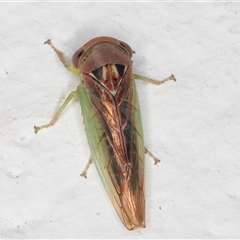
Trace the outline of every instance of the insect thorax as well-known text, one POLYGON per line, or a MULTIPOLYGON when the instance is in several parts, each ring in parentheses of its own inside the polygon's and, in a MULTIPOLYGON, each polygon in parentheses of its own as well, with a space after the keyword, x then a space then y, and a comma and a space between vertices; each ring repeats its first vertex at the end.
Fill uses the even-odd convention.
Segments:
POLYGON ((121 83, 122 79, 127 67, 123 65, 119 64, 107 64, 103 66, 96 69, 92 71, 89 75, 95 79, 102 85, 106 88, 107 88, 109 92, 111 92, 112 95, 115 95, 121 83))

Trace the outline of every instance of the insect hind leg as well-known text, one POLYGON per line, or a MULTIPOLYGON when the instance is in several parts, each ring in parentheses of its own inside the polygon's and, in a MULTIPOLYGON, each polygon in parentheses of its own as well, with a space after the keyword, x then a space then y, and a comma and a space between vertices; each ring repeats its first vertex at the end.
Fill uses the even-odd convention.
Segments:
POLYGON ((161 160, 154 156, 153 153, 151 153, 145 146, 145 153, 147 153, 154 161, 154 165, 157 165, 161 160))
POLYGON ((85 178, 87 178, 87 172, 93 162, 94 161, 90 158, 84 170, 84 171, 79 175, 85 178))

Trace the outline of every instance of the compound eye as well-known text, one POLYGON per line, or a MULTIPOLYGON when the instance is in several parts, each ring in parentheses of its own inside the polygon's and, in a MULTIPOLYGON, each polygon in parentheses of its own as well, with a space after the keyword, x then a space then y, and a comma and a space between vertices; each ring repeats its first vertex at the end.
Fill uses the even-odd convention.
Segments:
POLYGON ((119 41, 121 45, 122 46, 126 49, 130 56, 131 58, 133 54, 133 51, 130 46, 126 43, 122 41, 119 41))
POLYGON ((80 48, 73 54, 72 59, 73 66, 76 68, 78 68, 79 59, 83 53, 84 51, 84 50, 82 47, 80 48))

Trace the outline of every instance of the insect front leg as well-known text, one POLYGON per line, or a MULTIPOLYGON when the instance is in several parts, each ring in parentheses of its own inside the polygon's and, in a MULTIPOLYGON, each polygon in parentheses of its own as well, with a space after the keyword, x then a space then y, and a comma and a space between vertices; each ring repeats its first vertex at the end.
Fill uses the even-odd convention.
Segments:
POLYGON ((161 80, 157 80, 150 78, 146 77, 136 74, 134 74, 134 77, 139 80, 145 81, 153 84, 158 85, 162 84, 170 80, 176 81, 176 77, 175 79, 174 75, 172 75, 165 79, 161 80))
MULTIPOLYGON (((134 77, 139 80, 145 81, 156 85, 160 85, 166 82, 171 80, 176 81, 176 78, 172 75, 165 79, 161 80, 157 80, 150 78, 146 77, 136 74, 134 74, 134 77)), ((154 163, 155 165, 161 161, 156 157, 146 148, 145 149, 145 153, 147 153, 152 159, 153 157, 153 159, 155 163, 154 163)))
POLYGON ((85 178, 87 178, 87 172, 90 167, 90 166, 93 162, 94 161, 90 158, 84 170, 84 171, 79 175, 85 178))
POLYGON ((44 44, 48 44, 55 52, 58 56, 58 57, 66 69, 73 73, 74 74, 78 76, 80 75, 78 74, 80 74, 78 69, 77 69, 72 65, 69 64, 64 57, 64 56, 63 52, 60 51, 52 44, 51 39, 48 39, 48 40, 44 42, 44 44))
POLYGON ((79 98, 79 93, 78 91, 74 91, 72 92, 71 92, 62 105, 49 123, 45 125, 39 126, 34 126, 34 130, 37 135, 37 133, 38 131, 44 128, 47 128, 53 126, 56 122, 63 111, 70 101, 74 98, 79 98))

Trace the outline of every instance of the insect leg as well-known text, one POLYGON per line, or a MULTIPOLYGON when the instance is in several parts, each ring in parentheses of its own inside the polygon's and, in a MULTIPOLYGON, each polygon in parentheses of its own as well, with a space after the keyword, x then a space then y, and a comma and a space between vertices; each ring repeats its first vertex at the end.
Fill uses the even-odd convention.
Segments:
MULTIPOLYGON (((153 79, 146 77, 136 74, 134 74, 134 77, 139 80, 145 81, 156 85, 159 85, 171 80, 176 81, 176 79, 173 74, 167 78, 160 81, 158 80, 153 79)), ((146 153, 151 157, 152 157, 155 163, 154 163, 155 165, 161 161, 156 157, 146 148, 145 149, 145 153, 146 153)))
POLYGON ((87 172, 90 166, 93 162, 94 161, 90 158, 84 170, 80 175, 81 176, 85 178, 87 178, 87 172))
POLYGON ((64 57, 63 53, 60 51, 52 44, 51 39, 48 39, 48 40, 44 42, 44 44, 48 44, 55 52, 58 56, 58 57, 66 69, 73 73, 74 74, 78 76, 79 76, 79 70, 77 69, 72 65, 68 64, 64 57))
POLYGON ((146 77, 136 74, 134 74, 134 77, 137 79, 148 82, 153 84, 158 85, 162 84, 170 80, 176 81, 176 77, 175 79, 174 75, 172 75, 169 77, 160 81, 158 80, 153 79, 146 77))
POLYGON ((153 157, 154 163, 155 161, 154 165, 155 165, 161 161, 162 160, 160 160, 156 157, 145 147, 145 153, 147 153, 152 159, 153 157))
POLYGON ((50 122, 51 123, 45 124, 47 125, 38 126, 34 126, 35 133, 37 134, 38 131, 44 128, 47 128, 53 126, 58 119, 61 114, 65 108, 72 99, 73 98, 79 98, 79 95, 78 91, 75 91, 71 92, 64 102, 59 109, 50 122))

